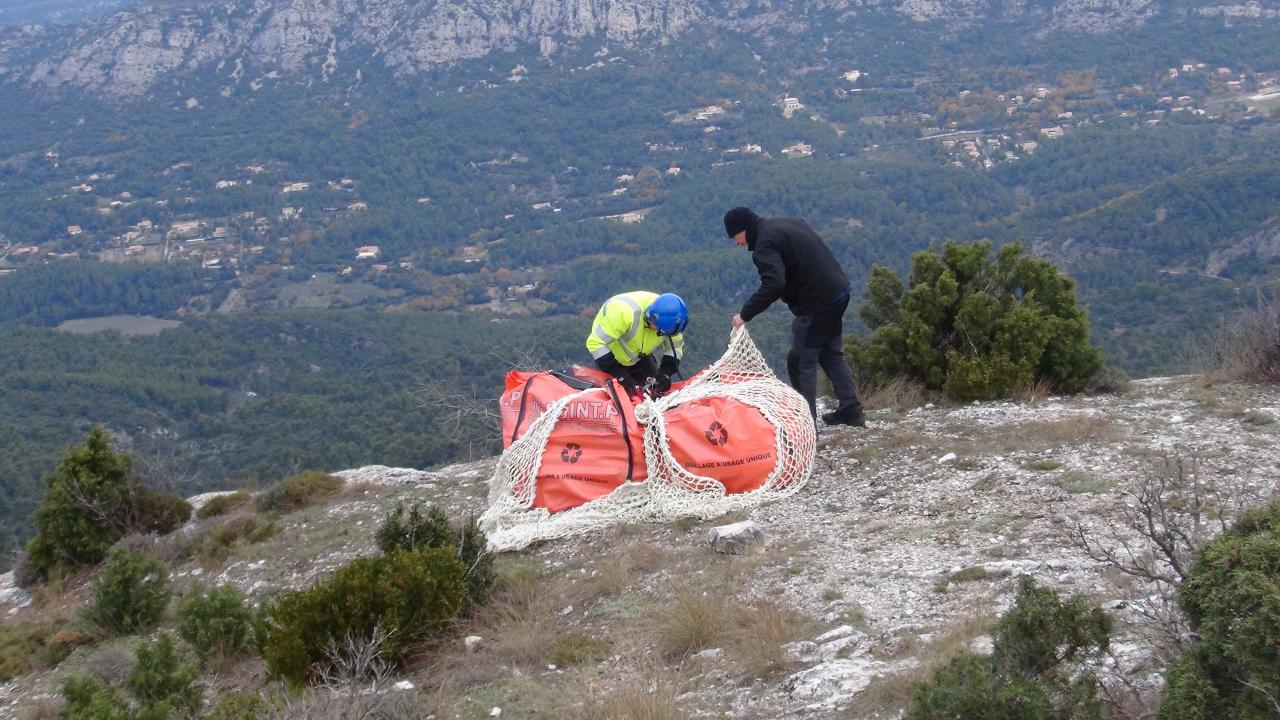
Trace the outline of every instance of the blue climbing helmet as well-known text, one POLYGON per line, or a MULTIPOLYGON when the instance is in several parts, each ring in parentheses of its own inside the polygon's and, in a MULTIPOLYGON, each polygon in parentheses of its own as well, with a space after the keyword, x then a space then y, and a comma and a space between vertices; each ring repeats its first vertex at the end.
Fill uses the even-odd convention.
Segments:
POLYGON ((688 314, 686 304, 679 296, 672 293, 664 293, 655 298, 646 311, 646 317, 656 329, 659 335, 668 336, 679 334, 688 326, 688 314))

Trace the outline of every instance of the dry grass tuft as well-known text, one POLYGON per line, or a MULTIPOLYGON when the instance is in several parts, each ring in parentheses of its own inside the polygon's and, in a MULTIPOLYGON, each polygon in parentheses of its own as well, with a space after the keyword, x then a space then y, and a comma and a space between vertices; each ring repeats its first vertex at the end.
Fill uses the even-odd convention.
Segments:
POLYGON ((890 410, 901 412, 922 406, 930 401, 932 394, 921 382, 907 378, 896 378, 889 381, 872 385, 860 386, 860 400, 866 410, 890 410))
POLYGON ((1056 420, 1030 422, 1001 428, 1000 437, 1005 443, 1005 450, 1010 451, 1035 447, 1049 447, 1090 443, 1113 442, 1123 438, 1125 434, 1123 429, 1107 418, 1090 415, 1078 415, 1073 417, 1056 420))
POLYGON ((579 632, 572 632, 558 635, 555 639, 550 658, 552 662, 559 667, 568 667, 582 665, 603 658, 608 652, 610 645, 608 640, 579 632))
POLYGON ((525 595, 535 593, 543 581, 543 570, 541 564, 534 560, 524 557, 500 557, 495 566, 495 594, 510 593, 525 595))
POLYGON ((542 664, 551 654, 556 642, 554 592, 540 592, 531 594, 506 593, 497 597, 479 612, 479 626, 474 633, 480 635, 490 641, 493 654, 506 661, 525 667, 531 667, 542 664))
POLYGON ((649 669, 628 673, 629 680, 607 689, 585 688, 581 702, 577 707, 565 711, 561 716, 571 720, 684 720, 691 716, 681 709, 678 699, 679 689, 675 679, 661 670, 649 669))
POLYGON ((1053 384, 1047 378, 1040 378, 1028 387, 1021 389, 1014 394, 1013 401, 1028 404, 1037 404, 1042 403, 1051 397, 1055 389, 1053 384))
POLYGON ((632 582, 633 576, 628 559, 610 556, 600 561, 588 581, 587 593, 594 597, 608 597, 617 595, 624 591, 632 582))
POLYGON ((731 652, 749 677, 763 677, 786 671, 791 665, 783 646, 800 639, 807 624, 800 615, 768 601, 764 601, 752 606, 740 606, 736 611, 738 627, 732 638, 731 652))
POLYGON ((668 566, 670 561, 671 555, 668 551, 652 543, 638 543, 627 548, 626 557, 629 567, 636 572, 648 574, 668 566))
POLYGON ((666 656, 678 658, 690 655, 728 638, 734 629, 733 615, 725 610, 735 605, 735 601, 722 595, 690 590, 682 590, 677 592, 671 601, 653 613, 653 625, 658 643, 666 656))

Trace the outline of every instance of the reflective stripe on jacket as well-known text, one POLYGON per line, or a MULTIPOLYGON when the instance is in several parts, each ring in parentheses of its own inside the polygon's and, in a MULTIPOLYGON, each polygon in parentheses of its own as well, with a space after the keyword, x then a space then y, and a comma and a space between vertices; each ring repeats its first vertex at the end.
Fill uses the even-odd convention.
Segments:
POLYGON ((684 343, 682 334, 677 334, 669 338, 659 336, 656 331, 647 326, 645 320, 645 311, 659 295, 645 291, 635 291, 616 295, 604 303, 594 319, 592 329, 586 340, 586 346, 592 357, 597 359, 611 353, 618 362, 625 366, 633 366, 641 355, 653 355, 659 357, 671 355, 679 359, 683 356, 684 343))

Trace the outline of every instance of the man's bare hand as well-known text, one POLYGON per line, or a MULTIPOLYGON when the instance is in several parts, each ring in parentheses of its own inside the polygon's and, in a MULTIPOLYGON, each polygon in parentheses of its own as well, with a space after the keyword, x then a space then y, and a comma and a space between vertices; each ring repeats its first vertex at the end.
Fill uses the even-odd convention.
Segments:
POLYGON ((732 327, 736 329, 738 327, 742 326, 746 322, 741 318, 740 314, 735 314, 732 319, 732 327))

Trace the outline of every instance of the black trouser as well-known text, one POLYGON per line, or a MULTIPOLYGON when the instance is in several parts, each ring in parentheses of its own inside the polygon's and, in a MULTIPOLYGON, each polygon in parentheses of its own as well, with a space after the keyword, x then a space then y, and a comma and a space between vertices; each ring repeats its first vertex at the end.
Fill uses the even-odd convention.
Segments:
POLYGON ((849 304, 849 293, 846 289, 828 306, 812 314, 795 316, 792 325, 792 344, 787 360, 790 385, 807 400, 816 425, 817 367, 821 367, 831 382, 839 401, 838 412, 844 416, 860 410, 854 379, 843 352, 843 316, 849 304))

